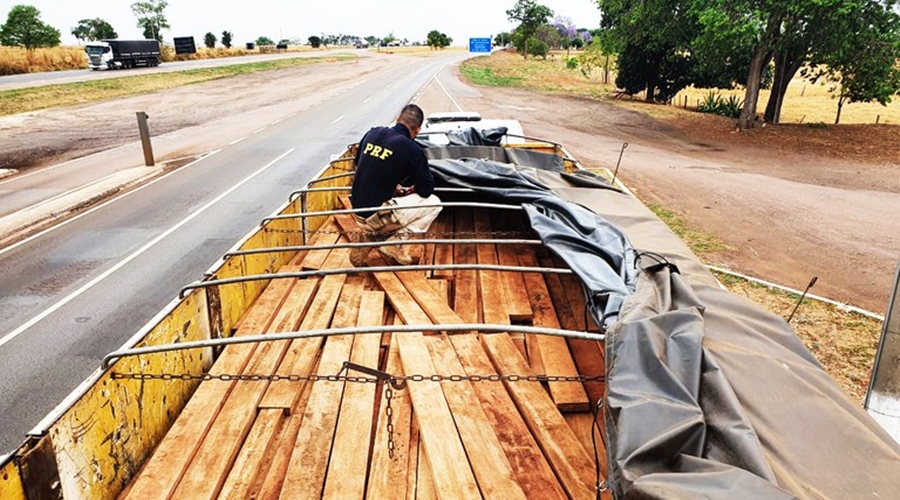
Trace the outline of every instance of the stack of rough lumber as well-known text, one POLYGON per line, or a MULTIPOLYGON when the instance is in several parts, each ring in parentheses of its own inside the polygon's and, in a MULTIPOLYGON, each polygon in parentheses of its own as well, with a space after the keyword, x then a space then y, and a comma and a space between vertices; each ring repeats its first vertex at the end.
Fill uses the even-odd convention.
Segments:
MULTIPOLYGON (((473 381, 467 380, 410 381, 387 402, 383 384, 325 381, 204 381, 134 481, 122 495, 128 498, 596 498, 597 466, 605 472, 605 452, 589 408, 602 396, 602 382, 473 381)), ((240 323, 236 335, 373 325, 474 323, 519 324, 585 330, 584 300, 578 280, 570 275, 482 271, 406 272, 365 272, 272 281, 240 323)), ((437 328, 422 333, 366 334, 237 345, 225 349, 211 370, 211 374, 335 375, 346 360, 395 375, 594 375, 603 375, 602 349, 597 343, 542 336, 471 332, 443 334, 437 328)), ((559 263, 540 246, 486 244, 482 245, 418 245, 415 251, 423 263, 469 263, 559 267, 559 263)), ((460 209, 442 214, 431 230, 440 238, 452 232, 460 237, 491 237, 493 227, 523 227, 521 219, 495 213, 460 209)), ((350 267, 347 249, 302 252, 283 271, 350 267)), ((358 230, 350 217, 336 216, 311 239, 320 244, 346 241, 343 233, 358 230)), ((370 253, 370 265, 383 265, 376 251, 370 253)))

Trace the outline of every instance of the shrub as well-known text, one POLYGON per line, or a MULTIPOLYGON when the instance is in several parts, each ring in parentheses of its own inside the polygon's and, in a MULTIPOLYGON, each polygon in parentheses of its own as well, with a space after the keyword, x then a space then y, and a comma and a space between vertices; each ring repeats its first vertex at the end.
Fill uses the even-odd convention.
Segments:
POLYGON ((731 118, 739 118, 743 107, 743 101, 736 96, 728 96, 728 99, 724 98, 716 92, 710 91, 703 99, 698 106, 697 111, 703 113, 717 114, 731 118))
POLYGON ((569 57, 566 61, 566 68, 572 70, 576 69, 578 66, 578 59, 575 57, 569 57))

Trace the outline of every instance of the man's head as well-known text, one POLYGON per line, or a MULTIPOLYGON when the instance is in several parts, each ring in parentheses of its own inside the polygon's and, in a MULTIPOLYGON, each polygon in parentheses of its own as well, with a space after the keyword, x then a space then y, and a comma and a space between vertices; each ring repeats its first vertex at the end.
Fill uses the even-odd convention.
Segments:
POLYGON ((421 128, 424 118, 424 114, 421 108, 414 104, 407 104, 402 110, 396 122, 405 125, 410 132, 411 138, 415 139, 421 128))

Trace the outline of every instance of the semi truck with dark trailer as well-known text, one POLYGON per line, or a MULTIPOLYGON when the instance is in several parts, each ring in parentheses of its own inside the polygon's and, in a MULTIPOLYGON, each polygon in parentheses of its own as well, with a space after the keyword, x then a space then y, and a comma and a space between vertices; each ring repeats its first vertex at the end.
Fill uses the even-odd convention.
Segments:
POLYGON ((98 41, 89 42, 84 46, 87 54, 89 67, 93 70, 108 69, 125 69, 140 66, 158 66, 160 62, 160 45, 158 41, 153 39, 139 40, 128 40, 109 39, 98 41))

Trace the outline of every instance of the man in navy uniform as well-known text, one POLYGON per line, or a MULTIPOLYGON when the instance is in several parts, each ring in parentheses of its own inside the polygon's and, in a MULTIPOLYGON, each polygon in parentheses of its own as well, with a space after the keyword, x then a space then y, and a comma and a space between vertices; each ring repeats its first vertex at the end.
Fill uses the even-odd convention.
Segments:
MULTIPOLYGON (((399 232, 408 233, 425 233, 440 211, 441 207, 414 207, 418 205, 431 205, 440 203, 440 199, 433 194, 434 180, 428 166, 428 161, 421 147, 414 142, 424 120, 424 114, 420 107, 414 104, 409 104, 403 108, 393 127, 376 127, 369 130, 360 141, 355 160, 357 169, 351 192, 351 200, 354 208, 413 207, 408 208, 361 212, 354 215, 361 230, 361 236, 355 241, 384 241, 399 232)), ((407 252, 404 245, 378 247, 379 253, 391 263, 407 265, 412 263, 412 259, 407 252)), ((369 248, 353 248, 350 254, 350 262, 357 267, 365 265, 369 248)))

